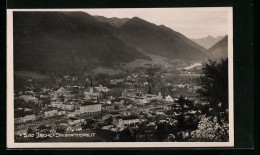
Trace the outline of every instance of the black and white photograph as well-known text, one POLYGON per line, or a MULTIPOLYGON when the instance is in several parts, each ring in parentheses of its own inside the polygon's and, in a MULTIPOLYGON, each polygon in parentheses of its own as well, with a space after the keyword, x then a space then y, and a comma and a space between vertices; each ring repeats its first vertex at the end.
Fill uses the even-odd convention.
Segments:
POLYGON ((230 147, 234 146, 233 89, 233 38, 232 7, 211 7, 199 8, 132 8, 110 9, 11 9, 7 10, 7 107, 7 143, 9 148, 45 148, 60 147, 64 148, 141 147, 230 147))

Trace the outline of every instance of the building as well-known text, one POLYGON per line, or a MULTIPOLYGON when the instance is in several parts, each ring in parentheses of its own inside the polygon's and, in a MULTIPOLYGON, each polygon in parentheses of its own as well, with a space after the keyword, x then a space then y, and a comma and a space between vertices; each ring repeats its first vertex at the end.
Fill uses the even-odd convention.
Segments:
POLYGON ((136 95, 136 93, 139 93, 134 89, 124 89, 122 93, 122 96, 125 97, 135 97, 136 95))
POLYGON ((130 116, 126 117, 119 117, 118 119, 117 126, 121 127, 127 125, 135 124, 140 122, 139 118, 130 116))
POLYGON ((31 121, 36 120, 36 115, 34 114, 30 114, 32 115, 27 115, 23 117, 15 118, 14 122, 17 123, 24 123, 28 121, 31 121))
POLYGON ((66 103, 64 104, 63 104, 61 108, 64 110, 69 111, 71 111, 75 109, 75 105, 74 104, 66 103))
POLYGON ((125 80, 123 79, 111 79, 110 81, 110 85, 111 84, 115 85, 123 82, 125 80))
POLYGON ((189 85, 187 84, 176 84, 175 87, 182 88, 189 88, 189 85))
POLYGON ((67 118, 69 119, 67 120, 69 125, 74 126, 72 125, 80 126, 82 122, 83 124, 85 121, 85 119, 78 118, 74 117, 69 117, 71 118, 67 118))
POLYGON ((62 87, 56 91, 56 96, 57 94, 56 98, 59 96, 66 96, 68 94, 66 90, 64 90, 66 89, 62 87))
POLYGON ((60 116, 61 115, 65 115, 66 113, 66 111, 58 111, 58 115, 60 116))
POLYGON ((114 110, 114 106, 112 105, 103 105, 102 107, 102 111, 109 111, 107 112, 112 111, 114 110))
POLYGON ((93 87, 88 87, 86 91, 84 91, 85 99, 90 100, 88 99, 98 98, 100 95, 100 91, 99 91, 93 87))
POLYGON ((31 95, 23 95, 19 96, 19 99, 23 99, 26 103, 31 102, 35 103, 36 105, 38 103, 38 99, 35 97, 31 95))
POLYGON ((45 111, 44 113, 44 117, 51 117, 59 115, 58 114, 58 110, 51 110, 49 111, 45 111))
POLYGON ((24 135, 28 134, 27 133, 28 128, 24 128, 16 130, 15 130, 14 134, 19 136, 24 135))
POLYGON ((34 94, 36 94, 36 97, 43 98, 50 98, 50 95, 46 92, 39 92, 34 94))
POLYGON ((99 85, 99 87, 94 87, 97 91, 102 92, 108 92, 110 90, 106 87, 101 86, 103 85, 99 85))
POLYGON ((51 103, 51 107, 61 108, 63 106, 63 102, 59 101, 52 101, 51 103))
POLYGON ((173 102, 174 101, 172 97, 169 95, 166 97, 165 96, 165 100, 168 102, 173 102))
POLYGON ((80 126, 70 126, 66 128, 66 132, 68 133, 69 132, 73 132, 82 131, 82 127, 80 126))
POLYGON ((87 102, 83 104, 78 108, 80 108, 79 111, 81 114, 90 114, 100 112, 102 110, 101 105, 102 104, 97 103, 87 102))

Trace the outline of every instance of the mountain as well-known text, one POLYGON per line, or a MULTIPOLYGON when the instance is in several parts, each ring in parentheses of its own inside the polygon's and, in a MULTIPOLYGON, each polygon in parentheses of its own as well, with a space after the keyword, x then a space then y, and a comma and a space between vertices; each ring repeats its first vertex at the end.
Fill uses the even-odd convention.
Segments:
POLYGON ((118 26, 119 32, 118 37, 122 39, 124 42, 130 46, 137 48, 137 49, 146 53, 154 54, 169 58, 175 59, 194 60, 203 60, 208 57, 206 49, 195 43, 183 35, 167 27, 162 25, 158 26, 152 23, 146 21, 137 17, 135 17, 130 19, 119 27, 118 26))
POLYGON ((124 23, 130 19, 128 18, 118 18, 114 17, 110 18, 107 18, 103 16, 93 16, 96 20, 102 22, 107 23, 115 27, 119 27, 120 26, 124 23))
POLYGON ((143 54, 134 48, 127 45, 121 40, 112 34, 105 24, 96 20, 95 18, 84 12, 14 12, 13 18, 14 26, 14 66, 15 70, 22 69, 38 69, 52 71, 64 71, 73 70, 71 71, 87 70, 99 65, 107 66, 111 66, 121 62, 128 62, 137 59, 150 59, 149 57, 143 54))
POLYGON ((209 36, 202 38, 194 39, 190 39, 192 40, 203 47, 207 49, 208 49, 218 42, 219 41, 223 39, 224 37, 225 36, 220 36, 216 37, 216 38, 209 35, 209 36))
POLYGON ((228 36, 225 36, 225 37, 214 45, 208 50, 212 58, 217 58, 215 59, 222 58, 227 58, 228 56, 228 36))

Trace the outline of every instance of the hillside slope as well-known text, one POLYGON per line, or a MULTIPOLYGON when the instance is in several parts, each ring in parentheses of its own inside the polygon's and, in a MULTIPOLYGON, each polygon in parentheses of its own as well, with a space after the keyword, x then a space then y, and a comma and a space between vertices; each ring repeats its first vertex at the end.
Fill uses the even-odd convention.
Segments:
POLYGON ((14 69, 35 69, 59 71, 74 70, 76 71, 81 70, 88 70, 98 65, 110 66, 122 62, 128 62, 137 59, 148 59, 150 58, 133 48, 128 46, 122 41, 104 28, 103 23, 99 22, 94 18, 88 14, 83 12, 14 12, 13 20, 14 24, 14 69))
POLYGON ((191 39, 191 40, 205 48, 208 49, 218 42, 219 41, 223 39, 224 37, 225 36, 220 36, 216 37, 216 38, 209 35, 209 36, 203 38, 191 39))
POLYGON ((162 56, 169 58, 189 60, 205 60, 208 56, 206 52, 206 49, 195 43, 180 33, 176 32, 171 29, 164 26, 159 26, 155 25, 137 17, 133 17, 135 18, 130 19, 119 27, 119 32, 120 30, 119 36, 125 43, 142 51, 147 53, 154 54, 162 56))
POLYGON ((211 56, 211 58, 217 59, 222 58, 227 58, 228 56, 228 36, 225 36, 225 37, 214 45, 208 50, 211 56))

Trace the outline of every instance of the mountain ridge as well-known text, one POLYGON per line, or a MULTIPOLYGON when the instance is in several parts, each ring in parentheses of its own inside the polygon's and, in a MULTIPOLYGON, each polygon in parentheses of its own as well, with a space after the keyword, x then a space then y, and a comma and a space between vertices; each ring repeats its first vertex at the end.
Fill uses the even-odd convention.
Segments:
POLYGON ((116 63, 133 61, 137 58, 149 59, 150 58, 133 48, 128 46, 123 42, 101 26, 100 23, 87 13, 69 12, 30 12, 32 13, 24 12, 14 12, 14 55, 15 69, 22 68, 31 68, 31 67, 43 69, 66 70, 79 70, 91 67, 91 65, 101 64, 106 66, 110 66, 116 63), (32 65, 31 61, 37 60, 35 65, 32 65))
POLYGON ((223 58, 227 58, 228 56, 228 37, 226 34, 223 39, 219 41, 208 50, 211 56, 211 58, 216 59, 223 58))
POLYGON ((119 27, 120 33, 119 39, 120 37, 124 42, 128 44, 151 54, 155 54, 166 57, 171 58, 177 59, 198 60, 202 60, 206 58, 207 54, 206 49, 200 46, 189 39, 180 33, 173 30, 165 26, 158 26, 152 23, 146 21, 137 17, 133 17, 135 18, 130 19, 119 27))
POLYGON ((191 40, 203 47, 207 49, 208 49, 214 45, 219 41, 224 38, 224 36, 220 36, 214 37, 210 35, 208 35, 208 36, 200 38, 196 38, 196 39, 191 38, 191 40))
MULTIPOLYGON (((159 26, 142 19, 138 17, 134 17, 130 19, 125 18, 124 22, 114 27, 109 21, 104 22, 96 19, 96 17, 84 12, 14 12, 14 70, 27 68, 34 69, 59 71, 74 70, 90 70, 97 66, 108 66, 112 67, 123 62, 129 62, 138 59, 152 60, 144 53, 153 54, 172 59, 195 60, 205 60, 208 56, 206 50, 180 33, 173 30, 165 26, 159 26)), ((110 20, 122 20, 119 18, 106 18, 110 20)))

